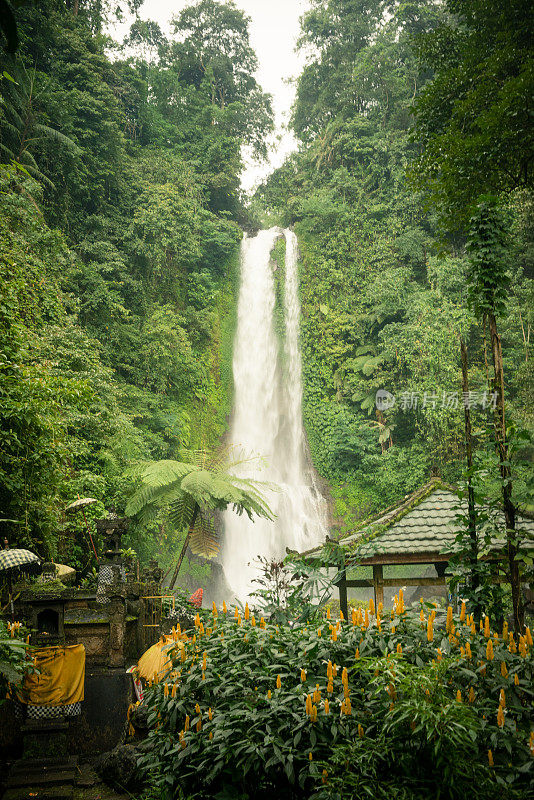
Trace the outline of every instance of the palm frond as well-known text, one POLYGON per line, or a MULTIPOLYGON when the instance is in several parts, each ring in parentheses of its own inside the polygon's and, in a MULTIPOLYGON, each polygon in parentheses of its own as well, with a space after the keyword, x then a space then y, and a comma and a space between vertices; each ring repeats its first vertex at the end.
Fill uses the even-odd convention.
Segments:
POLYGON ((74 141, 64 134, 46 125, 38 123, 33 125, 32 130, 41 135, 41 138, 46 138, 59 143, 78 153, 82 152, 81 149, 74 141))
POLYGON ((202 556, 208 558, 215 556, 219 550, 219 544, 218 537, 213 522, 212 515, 205 511, 198 514, 191 535, 189 546, 193 554, 202 556))
POLYGON ((179 497, 169 505, 169 518, 177 530, 184 530, 188 528, 193 517, 196 503, 191 496, 183 492, 180 497, 179 497))

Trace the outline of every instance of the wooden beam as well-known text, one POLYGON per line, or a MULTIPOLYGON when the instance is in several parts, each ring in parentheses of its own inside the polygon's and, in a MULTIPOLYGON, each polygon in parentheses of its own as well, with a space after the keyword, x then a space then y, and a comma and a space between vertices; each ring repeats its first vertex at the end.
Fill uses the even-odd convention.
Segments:
POLYGON ((363 588, 371 588, 375 585, 373 579, 357 579, 353 580, 346 580, 346 587, 363 588))
POLYGON ((426 553, 390 554, 378 554, 369 558, 359 560, 356 562, 349 562, 348 566, 354 566, 355 564, 363 566, 378 564, 385 565, 398 565, 416 563, 420 563, 432 565, 436 562, 446 562, 450 559, 450 555, 437 552, 430 552, 426 553))
POLYGON ((384 597, 383 588, 384 584, 383 577, 383 569, 382 565, 374 565, 373 568, 374 593, 375 597, 375 605, 377 609, 379 604, 384 602, 384 597))
POLYGON ((384 579, 381 584, 386 587, 407 586, 423 586, 446 585, 446 581, 444 577, 437 577, 405 578, 400 577, 398 578, 384 579))

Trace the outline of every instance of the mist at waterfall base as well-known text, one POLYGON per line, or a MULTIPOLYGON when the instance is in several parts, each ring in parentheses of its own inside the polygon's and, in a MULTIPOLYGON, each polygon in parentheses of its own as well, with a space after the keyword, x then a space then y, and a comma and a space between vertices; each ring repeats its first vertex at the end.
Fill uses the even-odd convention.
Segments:
POLYGON ((225 513, 222 562, 227 581, 237 599, 244 600, 256 587, 253 580, 259 570, 258 555, 271 560, 285 557, 287 547, 300 552, 326 540, 326 504, 316 486, 307 453, 302 418, 302 367, 299 343, 300 307, 298 292, 298 243, 293 231, 274 228, 259 232, 254 238, 244 237, 241 250, 241 275, 236 336, 234 344, 233 367, 235 397, 230 442, 235 457, 251 457, 235 469, 237 474, 276 485, 278 491, 268 490, 262 491, 275 517, 274 521, 257 518, 253 521, 229 511, 225 513), (282 317, 284 330, 277 332, 275 322, 276 298, 274 270, 281 268, 271 260, 271 252, 278 238, 284 235, 286 243, 282 317))

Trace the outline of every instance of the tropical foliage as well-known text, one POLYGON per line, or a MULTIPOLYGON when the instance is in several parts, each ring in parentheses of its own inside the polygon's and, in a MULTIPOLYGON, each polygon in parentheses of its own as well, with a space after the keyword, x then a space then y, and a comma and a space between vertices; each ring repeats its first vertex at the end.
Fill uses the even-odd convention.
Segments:
MULTIPOLYGON (((264 138, 271 126, 270 103, 255 80, 256 59, 249 42, 247 18, 236 8, 206 0, 181 12, 174 21, 172 35, 167 39, 155 23, 134 22, 124 48, 102 35, 116 8, 99 2, 68 4, 50 1, 16 7, 19 50, 1 55, 0 103, 0 245, 0 506, 7 539, 73 563, 84 573, 94 566, 86 546, 86 525, 81 516, 63 517, 63 508, 79 495, 98 499, 86 512, 89 525, 108 507, 122 514, 135 482, 124 470, 133 462, 177 458, 181 448, 214 447, 225 428, 231 401, 231 349, 237 255, 242 225, 249 219, 240 194, 241 148, 248 145, 261 156, 264 138)), ((158 520, 147 527, 133 526, 128 543, 143 557, 157 555, 163 563, 185 534, 158 520)))
MULTIPOLYGON (((489 7, 475 1, 443 3, 389 3, 378 0, 315 0, 303 18, 300 45, 307 61, 297 84, 292 126, 302 146, 258 190, 256 201, 269 217, 295 226, 301 247, 302 338, 304 381, 304 416, 314 463, 333 488, 338 529, 351 531, 357 520, 400 499, 434 475, 459 484, 465 467, 464 416, 460 361, 460 338, 467 343, 474 448, 486 454, 487 491, 496 498, 500 493, 499 468, 494 456, 490 330, 482 325, 479 306, 467 304, 480 289, 473 264, 479 256, 464 248, 480 193, 499 193, 507 234, 504 257, 500 263, 499 296, 505 300, 498 311, 505 378, 507 423, 532 430, 531 396, 532 262, 531 197, 524 182, 531 171, 520 167, 532 158, 531 133, 525 136, 532 55, 528 15, 522 2, 489 7), (378 390, 390 392, 382 406, 376 402, 378 390)), ((517 503, 525 503, 527 493, 518 487, 517 503)), ((532 463, 532 449, 524 445, 522 452, 532 463)))
POLYGON ((364 796, 414 798, 434 797, 459 798, 476 786, 477 798, 523 798, 534 784, 533 737, 530 730, 533 670, 531 632, 518 639, 506 630, 490 631, 489 619, 480 630, 463 609, 457 618, 449 607, 446 617, 428 604, 407 611, 400 592, 391 615, 375 608, 353 610, 350 620, 334 620, 320 611, 309 623, 278 624, 264 619, 261 605, 255 609, 216 609, 196 615, 194 631, 175 631, 167 649, 173 660, 172 670, 147 690, 151 731, 141 764, 145 774, 166 796, 263 798, 272 797, 360 798, 364 796))

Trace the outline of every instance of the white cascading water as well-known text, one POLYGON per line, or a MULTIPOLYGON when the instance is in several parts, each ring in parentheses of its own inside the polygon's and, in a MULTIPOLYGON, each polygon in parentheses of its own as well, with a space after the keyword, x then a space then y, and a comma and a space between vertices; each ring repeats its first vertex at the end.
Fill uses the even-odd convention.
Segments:
POLYGON ((302 369, 299 342, 300 308, 298 292, 298 243, 293 231, 273 228, 243 239, 241 254, 241 282, 238 305, 238 317, 233 362, 235 394, 234 414, 230 440, 236 455, 254 456, 239 468, 241 474, 256 480, 275 484, 280 491, 264 491, 269 506, 276 516, 274 522, 257 518, 253 521, 226 511, 222 561, 227 581, 238 599, 243 599, 254 590, 253 578, 258 572, 257 557, 283 558, 287 547, 302 552, 323 541, 327 535, 326 504, 315 486, 312 469, 307 465, 305 436, 302 421, 302 369), (283 234, 286 241, 284 294, 284 333, 282 345, 276 334, 274 322, 276 299, 271 253, 276 241, 283 234))

